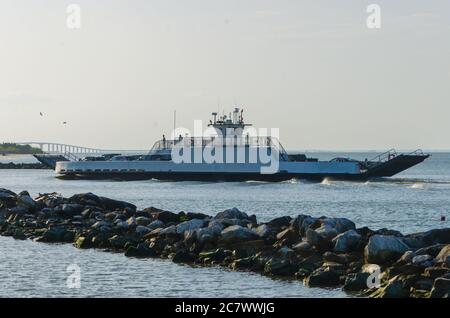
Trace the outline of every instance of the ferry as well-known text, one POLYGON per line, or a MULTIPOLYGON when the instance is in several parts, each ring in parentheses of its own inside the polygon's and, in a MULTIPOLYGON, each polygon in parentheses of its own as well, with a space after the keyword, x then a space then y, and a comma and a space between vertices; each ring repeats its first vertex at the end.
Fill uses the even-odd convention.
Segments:
POLYGON ((323 161, 300 154, 287 153, 277 138, 269 136, 250 136, 246 131, 251 125, 244 122, 241 109, 236 108, 230 116, 213 113, 208 126, 215 134, 205 137, 178 136, 169 140, 164 137, 155 143, 146 155, 130 156, 119 154, 74 159, 56 162, 55 170, 59 178, 139 180, 148 179, 179 181, 264 181, 275 182, 298 179, 322 180, 326 178, 337 180, 355 180, 364 181, 376 178, 391 177, 422 162, 430 156, 419 150, 409 153, 398 153, 393 148, 371 159, 359 160, 340 157, 327 161, 323 161))

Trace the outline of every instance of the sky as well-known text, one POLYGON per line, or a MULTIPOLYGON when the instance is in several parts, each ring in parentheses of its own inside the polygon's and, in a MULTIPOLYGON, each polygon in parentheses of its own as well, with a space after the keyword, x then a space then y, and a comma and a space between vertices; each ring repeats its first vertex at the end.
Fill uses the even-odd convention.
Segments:
POLYGON ((281 141, 286 149, 352 150, 365 149, 450 149, 450 2, 446 0, 411 0, 397 1, 329 0, 96 0, 0 0, 0 141, 47 141, 109 149, 149 149, 163 134, 170 135, 173 125, 173 111, 177 110, 177 125, 193 130, 194 120, 202 119, 207 124, 212 111, 229 112, 236 106, 244 108, 244 118, 256 127, 279 128, 281 141), (67 5, 77 3, 81 9, 81 29, 67 28, 67 5), (380 5, 381 28, 367 28, 367 6, 373 3, 380 5))

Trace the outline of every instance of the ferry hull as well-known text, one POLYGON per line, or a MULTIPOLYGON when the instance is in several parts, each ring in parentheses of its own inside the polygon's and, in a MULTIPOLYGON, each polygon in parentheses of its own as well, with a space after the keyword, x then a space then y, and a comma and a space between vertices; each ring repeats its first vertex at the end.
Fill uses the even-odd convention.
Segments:
POLYGON ((116 180, 131 181, 155 179, 169 181, 196 181, 219 182, 232 182, 253 181, 278 182, 287 181, 293 179, 301 179, 317 181, 321 181, 327 178, 335 180, 346 180, 363 181, 372 178, 364 174, 310 174, 306 173, 302 174, 290 173, 261 174, 257 173, 212 173, 190 172, 139 172, 127 173, 117 172, 115 173, 76 173, 60 175, 57 178, 66 179, 80 179, 103 180, 116 180))
POLYGON ((307 162, 279 162, 279 166, 275 173, 261 173, 262 166, 257 164, 201 164, 178 164, 168 161, 134 161, 102 162, 57 162, 56 169, 59 178, 68 179, 102 179, 125 180, 138 180, 155 179, 173 181, 256 181, 279 182, 294 179, 303 179, 320 181, 324 179, 362 181, 377 178, 390 177, 415 165, 425 160, 429 155, 401 155, 384 162, 374 163, 368 169, 361 169, 361 162, 335 162, 331 161, 307 162))
POLYGON ((371 177, 391 177, 418 164, 422 162, 430 156, 428 155, 409 155, 401 154, 381 164, 376 166, 369 170, 368 175, 371 177))

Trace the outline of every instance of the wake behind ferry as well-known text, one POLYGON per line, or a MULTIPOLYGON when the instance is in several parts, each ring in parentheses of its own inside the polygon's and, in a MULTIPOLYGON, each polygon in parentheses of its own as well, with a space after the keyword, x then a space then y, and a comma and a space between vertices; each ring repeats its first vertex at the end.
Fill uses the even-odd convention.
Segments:
MULTIPOLYGON (((217 133, 207 137, 198 137, 180 136, 167 141, 165 137, 155 143, 147 155, 129 156, 120 154, 89 157, 79 159, 72 156, 56 163, 55 170, 59 178, 106 179, 133 180, 152 179, 179 181, 284 181, 296 178, 305 179, 322 180, 326 178, 342 180, 367 180, 375 178, 390 177, 424 161, 430 155, 418 150, 411 153, 398 153, 393 149, 379 155, 372 159, 361 161, 348 158, 336 158, 329 161, 320 161, 302 154, 289 154, 275 137, 251 137, 244 132, 251 125, 245 123, 240 109, 236 107, 232 114, 217 117, 218 113, 212 113, 213 118, 207 126, 217 133), (209 154, 209 159, 204 156, 199 160, 197 154, 209 154), (230 146, 229 139, 236 141, 230 146), (211 160, 211 158, 221 158, 221 160, 211 160), (225 157, 233 160, 223 160, 225 157)), ((42 161, 46 159, 41 156, 38 160, 42 161)))

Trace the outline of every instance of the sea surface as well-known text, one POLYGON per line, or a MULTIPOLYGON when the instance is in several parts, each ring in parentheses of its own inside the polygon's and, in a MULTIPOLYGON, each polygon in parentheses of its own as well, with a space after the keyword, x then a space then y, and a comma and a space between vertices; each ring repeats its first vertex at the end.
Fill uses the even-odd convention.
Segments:
MULTIPOLYGON (((236 207, 249 214, 255 214, 259 221, 266 221, 279 216, 304 214, 346 217, 354 221, 358 227, 367 226, 373 229, 386 228, 398 230, 405 234, 443 227, 449 227, 450 211, 450 153, 435 153, 423 163, 392 178, 365 182, 353 182, 325 180, 321 183, 302 180, 293 180, 279 183, 251 182, 210 183, 204 182, 167 182, 154 180, 126 182, 106 181, 58 180, 50 170, 0 170, 0 187, 18 192, 26 189, 34 196, 40 193, 59 192, 66 197, 76 193, 92 192, 96 194, 130 202, 141 208, 152 206, 172 211, 199 212, 213 215, 227 208, 236 207), (445 216, 448 221, 441 221, 441 216, 445 216)), ((113 297, 117 296, 132 297, 350 297, 339 289, 321 289, 304 287, 301 282, 274 279, 251 273, 234 272, 221 268, 202 268, 175 264, 165 260, 141 260, 125 258, 122 254, 109 253, 93 250, 79 250, 69 245, 50 245, 28 241, 17 241, 0 236, 0 297, 113 297), (72 264, 79 266, 81 275, 81 288, 68 288, 66 283, 71 274, 66 268, 72 264)), ((326 161, 335 157, 349 157, 362 160, 373 157, 375 153, 341 153, 320 152, 306 154, 326 161)), ((34 158, 27 156, 0 157, 0 162, 33 162, 34 158)))

